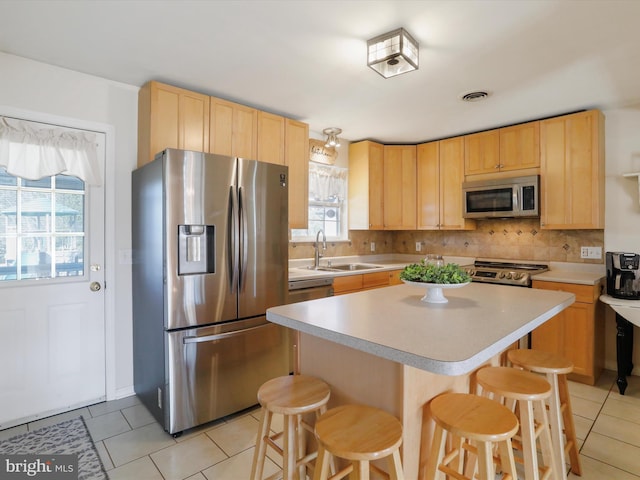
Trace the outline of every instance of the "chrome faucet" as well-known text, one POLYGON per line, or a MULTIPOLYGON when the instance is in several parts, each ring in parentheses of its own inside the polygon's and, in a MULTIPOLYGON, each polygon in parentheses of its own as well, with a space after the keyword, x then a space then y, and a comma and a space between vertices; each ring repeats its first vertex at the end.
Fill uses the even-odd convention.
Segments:
POLYGON ((315 250, 314 261, 314 267, 316 270, 319 266, 319 260, 324 255, 320 253, 319 244, 319 238, 322 233, 322 246, 323 252, 326 251, 326 237, 324 232, 321 228, 317 233, 315 242, 314 246, 315 250))

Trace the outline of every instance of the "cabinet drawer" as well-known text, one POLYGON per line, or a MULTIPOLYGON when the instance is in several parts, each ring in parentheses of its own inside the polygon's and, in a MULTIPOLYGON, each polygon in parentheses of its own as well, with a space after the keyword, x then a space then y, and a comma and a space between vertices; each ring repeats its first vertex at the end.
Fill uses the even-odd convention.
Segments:
POLYGON ((576 302, 587 303, 594 303, 599 298, 600 292, 600 284, 592 285, 586 285, 566 283, 556 282, 539 281, 533 280, 533 288, 567 292, 575 294, 576 298, 576 302))
POLYGON ((356 275, 352 275, 335 277, 333 281, 334 294, 338 295, 338 294, 361 290, 363 287, 363 274, 358 274, 356 275))
POLYGON ((369 288, 377 286, 388 286, 390 278, 388 271, 381 271, 383 272, 378 272, 363 274, 363 288, 369 288))

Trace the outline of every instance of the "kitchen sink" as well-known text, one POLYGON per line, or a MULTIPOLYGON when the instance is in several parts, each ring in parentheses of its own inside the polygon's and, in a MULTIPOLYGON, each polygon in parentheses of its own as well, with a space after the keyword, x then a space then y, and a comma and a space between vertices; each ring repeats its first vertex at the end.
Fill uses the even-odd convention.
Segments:
POLYGON ((303 267, 303 269, 315 271, 333 272, 356 271, 370 270, 374 269, 383 268, 380 266, 374 265, 360 264, 355 263, 351 264, 345 264, 321 266, 316 267, 312 266, 303 267))

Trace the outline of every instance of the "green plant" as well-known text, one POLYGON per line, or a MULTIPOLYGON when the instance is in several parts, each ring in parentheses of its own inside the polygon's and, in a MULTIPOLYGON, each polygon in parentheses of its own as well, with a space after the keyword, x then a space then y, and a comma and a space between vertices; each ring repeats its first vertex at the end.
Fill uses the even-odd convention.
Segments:
POLYGON ((431 264, 427 264, 424 259, 420 263, 408 265, 404 268, 400 274, 400 278, 403 280, 417 282, 443 284, 457 284, 470 282, 471 278, 469 274, 457 264, 453 263, 449 263, 442 266, 438 266, 431 264))

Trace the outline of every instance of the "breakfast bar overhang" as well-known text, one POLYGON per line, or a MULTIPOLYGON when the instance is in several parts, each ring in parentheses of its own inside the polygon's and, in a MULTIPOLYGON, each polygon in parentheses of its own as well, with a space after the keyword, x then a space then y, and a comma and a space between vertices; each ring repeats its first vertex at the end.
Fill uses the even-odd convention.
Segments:
POLYGON ((565 292, 472 283, 462 288, 445 291, 448 303, 436 304, 421 302, 426 290, 419 286, 401 285, 271 308, 267 312, 268 320, 299 332, 296 348, 296 372, 317 376, 328 382, 332 389, 330 406, 347 403, 363 403, 382 408, 397 416, 403 424, 403 463, 406 479, 420 479, 430 444, 431 424, 427 406, 430 398, 447 391, 470 392, 474 373, 480 366, 500 363, 500 354, 534 329, 573 303, 576 296, 565 292))

